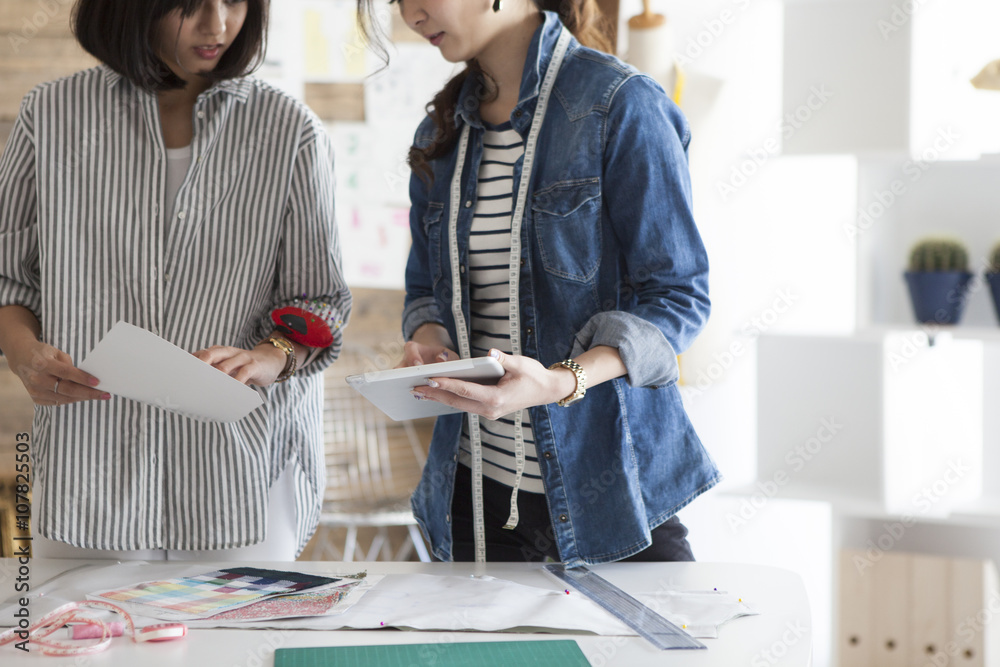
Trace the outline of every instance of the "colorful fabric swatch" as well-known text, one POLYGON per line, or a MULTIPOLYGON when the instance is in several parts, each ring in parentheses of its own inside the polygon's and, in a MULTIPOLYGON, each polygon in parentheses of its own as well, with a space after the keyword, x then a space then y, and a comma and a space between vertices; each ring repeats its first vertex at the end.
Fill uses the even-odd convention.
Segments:
POLYGON ((340 579, 307 574, 246 567, 224 569, 190 577, 145 582, 119 589, 98 592, 91 596, 127 606, 141 614, 161 618, 205 618, 270 598, 298 592, 334 583, 340 579))
POLYGON ((308 592, 264 599, 246 606, 229 610, 213 616, 211 620, 240 621, 259 621, 300 617, 319 616, 327 614, 360 582, 355 581, 332 590, 328 589, 314 592, 308 592))

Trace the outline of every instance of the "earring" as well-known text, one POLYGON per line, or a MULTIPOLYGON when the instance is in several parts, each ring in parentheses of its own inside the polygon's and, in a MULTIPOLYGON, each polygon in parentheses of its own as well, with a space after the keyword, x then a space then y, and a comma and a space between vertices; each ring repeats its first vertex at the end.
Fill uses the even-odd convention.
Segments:
POLYGON ((495 13, 499 12, 502 8, 502 0, 494 0, 492 8, 494 13, 495 13))

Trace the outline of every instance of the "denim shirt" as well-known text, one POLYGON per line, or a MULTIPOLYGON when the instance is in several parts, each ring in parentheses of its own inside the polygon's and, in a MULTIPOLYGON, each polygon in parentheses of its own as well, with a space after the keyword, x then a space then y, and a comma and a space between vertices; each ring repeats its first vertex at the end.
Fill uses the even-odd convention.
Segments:
MULTIPOLYGON (((617 348, 628 374, 590 388, 583 400, 564 409, 553 404, 530 407, 530 416, 559 557, 569 566, 614 561, 633 555, 651 545, 650 531, 719 481, 719 474, 685 413, 678 390, 676 354, 687 348, 706 323, 709 313, 707 255, 692 216, 687 150, 690 137, 687 122, 656 82, 613 57, 584 47, 573 39, 556 80, 540 135, 523 218, 519 294, 522 353, 548 366, 602 344, 617 348)), ((475 77, 468 77, 456 107, 455 123, 470 125, 470 142, 461 184, 462 199, 457 227, 461 284, 453 287, 449 259, 448 221, 451 183, 457 150, 431 163, 434 179, 430 186, 414 174, 410 183, 412 245, 407 266, 403 335, 407 340, 422 323, 440 322, 457 342, 451 307, 452 289, 460 289, 465 318, 469 322, 468 239, 476 201, 483 134, 475 77)), ((438 559, 452 560, 450 512, 464 414, 438 416, 423 477, 411 500, 414 512, 438 559)), ((518 103, 510 117, 515 131, 527 138, 542 81, 562 27, 557 14, 547 12, 527 54, 518 103)), ((414 144, 426 147, 436 134, 429 117, 418 128, 414 144)), ((523 158, 514 167, 514 193, 518 192, 523 158)))

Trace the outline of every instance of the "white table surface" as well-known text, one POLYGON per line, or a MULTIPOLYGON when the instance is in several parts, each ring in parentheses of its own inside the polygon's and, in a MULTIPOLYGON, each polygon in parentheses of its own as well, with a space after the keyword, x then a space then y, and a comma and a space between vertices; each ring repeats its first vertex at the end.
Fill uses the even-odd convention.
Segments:
MULTIPOLYGON (((614 563, 590 568, 625 591, 649 591, 661 588, 708 589, 716 588, 738 594, 761 613, 757 616, 737 618, 721 626, 718 639, 701 639, 708 650, 658 650, 640 637, 578 635, 383 630, 349 631, 191 629, 185 639, 155 644, 135 644, 119 637, 105 652, 81 658, 46 657, 36 653, 26 654, 9 646, 0 648, 0 663, 5 667, 24 665, 133 665, 143 667, 182 665, 221 667, 270 667, 274 648, 348 645, 563 639, 574 639, 594 667, 655 665, 721 667, 808 667, 811 663, 811 622, 806 592, 799 576, 783 569, 753 565, 704 563, 614 563)), ((418 573, 452 575, 485 574, 527 585, 559 590, 566 587, 536 564, 490 563, 478 569, 471 563, 427 563, 393 562, 352 563, 301 561, 289 568, 289 563, 238 563, 278 569, 293 569, 320 574, 366 570, 372 574, 418 573)), ((35 592, 57 573, 84 563, 111 564, 111 561, 35 560, 29 561, 31 586, 35 592)), ((0 559, 0 601, 15 593, 16 560, 0 559)), ((13 618, 0 618, 0 627, 13 625, 13 618)), ((58 591, 60 583, 56 580, 45 590, 58 591)), ((206 563, 206 570, 230 564, 206 563)))

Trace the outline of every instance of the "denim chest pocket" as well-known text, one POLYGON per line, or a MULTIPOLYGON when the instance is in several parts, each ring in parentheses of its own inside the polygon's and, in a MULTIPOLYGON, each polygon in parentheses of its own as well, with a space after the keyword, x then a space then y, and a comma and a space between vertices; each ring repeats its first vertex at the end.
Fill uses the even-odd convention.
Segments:
POLYGON ((602 245, 601 214, 601 184, 599 178, 562 181, 536 191, 532 201, 532 209, 536 236, 543 265, 547 273, 574 281, 587 282, 593 278, 600 264, 602 245))
POLYGON ((442 232, 443 203, 429 202, 422 221, 425 233, 428 239, 428 261, 431 272, 433 286, 437 286, 442 276, 443 268, 441 262, 442 257, 448 258, 446 254, 442 254, 441 245, 445 236, 442 232))

